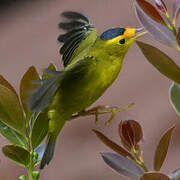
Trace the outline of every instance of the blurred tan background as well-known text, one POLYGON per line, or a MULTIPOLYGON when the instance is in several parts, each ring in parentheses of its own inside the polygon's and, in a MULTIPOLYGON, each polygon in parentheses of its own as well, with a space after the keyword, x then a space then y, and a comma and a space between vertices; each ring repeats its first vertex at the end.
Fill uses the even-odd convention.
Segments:
MULTIPOLYGON (((50 165, 41 172, 41 180, 59 179, 64 180, 91 180, 95 179, 102 180, 117 179, 127 180, 122 176, 120 176, 107 167, 101 158, 99 152, 110 151, 107 147, 98 140, 91 130, 94 128, 102 131, 111 138, 118 143, 120 142, 118 135, 118 124, 120 120, 134 119, 140 122, 143 127, 144 133, 144 141, 142 144, 144 151, 144 158, 149 168, 152 168, 154 150, 163 131, 172 125, 177 124, 172 143, 165 163, 162 169, 163 172, 169 172, 180 166, 180 121, 170 105, 168 97, 168 91, 171 81, 164 77, 151 66, 144 57, 136 45, 134 44, 127 55, 120 75, 116 81, 95 104, 103 104, 123 106, 134 101, 135 106, 128 110, 118 114, 111 125, 107 127, 103 124, 108 117, 102 116, 97 126, 94 122, 94 117, 82 118, 78 119, 66 124, 59 138, 54 158, 50 165)), ((135 16, 133 5, 133 0, 35 0, 37 1, 29 0, 29 1, 9 5, 0 9, 0 73, 13 84, 17 90, 22 76, 29 66, 34 65, 40 73, 51 62, 56 64, 58 68, 62 68, 61 58, 58 53, 59 45, 56 40, 60 32, 57 25, 61 19, 59 15, 65 10, 73 10, 81 12, 87 15, 93 24, 95 24, 100 34, 105 30, 112 27, 124 27, 128 26, 133 27, 140 27, 135 16)), ((16 180, 18 176, 24 174, 25 170, 4 157, 0 152, 0 180, 16 180)), ((175 51, 164 46, 155 41, 151 36, 147 35, 141 39, 162 49, 167 53, 180 65, 179 58, 179 54, 175 51)), ((0 147, 8 143, 2 138, 0 138, 0 147)), ((170 1, 166 0, 170 9, 170 1)))

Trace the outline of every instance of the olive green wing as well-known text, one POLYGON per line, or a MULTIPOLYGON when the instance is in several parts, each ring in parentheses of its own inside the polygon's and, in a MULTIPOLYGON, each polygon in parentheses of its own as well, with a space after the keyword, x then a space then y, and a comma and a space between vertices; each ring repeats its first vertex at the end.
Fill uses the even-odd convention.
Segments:
POLYGON ((60 54, 62 54, 62 59, 64 66, 65 67, 73 62, 73 59, 79 55, 80 53, 86 49, 88 49, 93 45, 97 38, 97 32, 95 27, 89 22, 88 18, 77 12, 67 11, 60 14, 68 21, 59 23, 59 28, 65 30, 66 32, 65 34, 59 35, 58 40, 61 43, 63 43, 63 45, 60 49, 60 54))
MULTIPOLYGON (((75 82, 79 83, 81 85, 85 76, 88 72, 93 70, 95 68, 90 68, 95 66, 96 64, 96 59, 92 57, 83 57, 85 58, 79 60, 78 62, 73 64, 73 65, 68 67, 63 71, 59 71, 46 69, 43 74, 46 74, 47 78, 36 81, 33 82, 37 84, 37 86, 34 90, 30 92, 31 94, 28 100, 28 105, 29 109, 33 112, 40 112, 50 106, 59 88, 61 88, 62 84, 67 84, 71 85, 72 84, 77 85, 75 82)), ((87 83, 88 82, 84 80, 86 85, 87 83)), ((67 87, 71 88, 70 86, 67 87)))

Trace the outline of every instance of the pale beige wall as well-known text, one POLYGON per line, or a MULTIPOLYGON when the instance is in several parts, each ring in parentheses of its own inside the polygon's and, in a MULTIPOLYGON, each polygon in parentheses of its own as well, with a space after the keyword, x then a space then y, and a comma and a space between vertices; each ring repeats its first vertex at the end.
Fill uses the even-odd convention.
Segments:
MULTIPOLYGON (((143 142, 145 160, 150 168, 151 167, 154 150, 160 135, 164 130, 176 122, 178 124, 173 137, 173 146, 171 146, 167 159, 162 169, 165 173, 180 166, 180 158, 179 154, 180 150, 180 121, 174 112, 168 100, 168 90, 171 82, 154 69, 145 59, 135 44, 134 44, 125 58, 124 65, 118 78, 111 88, 95 103, 122 106, 132 102, 136 104, 133 108, 118 115, 109 127, 105 127, 104 124, 106 117, 102 117, 98 125, 96 127, 93 117, 85 118, 81 118, 71 123, 67 123, 60 136, 56 150, 54 159, 51 163, 45 170, 41 172, 41 179, 44 180, 92 180, 96 179, 101 180, 107 180, 111 179, 116 180, 120 179, 125 180, 126 178, 119 176, 113 172, 105 165, 98 152, 109 151, 95 136, 90 129, 94 128, 99 129, 105 132, 108 136, 113 138, 118 144, 119 140, 117 132, 117 126, 120 120, 134 119, 140 122, 144 127, 144 144, 143 142)), ((65 10, 73 10, 82 12, 88 16, 98 29, 99 33, 108 28, 122 26, 138 27, 139 25, 134 13, 132 4, 133 0, 48 0, 31 1, 28 3, 21 4, 17 7, 11 7, 5 11, 1 11, 0 16, 0 73, 5 77, 18 89, 20 78, 30 65, 35 65, 40 72, 52 62, 62 68, 61 59, 58 53, 59 45, 56 40, 60 32, 56 26, 60 20, 59 14, 65 10)), ((4 157, 1 152, 0 157, 0 179, 7 180, 14 180, 25 171, 4 157)), ((159 44, 148 35, 143 39, 154 44, 167 52, 179 63, 178 53, 159 44)), ((8 142, 6 142, 0 137, 1 147, 8 142)))

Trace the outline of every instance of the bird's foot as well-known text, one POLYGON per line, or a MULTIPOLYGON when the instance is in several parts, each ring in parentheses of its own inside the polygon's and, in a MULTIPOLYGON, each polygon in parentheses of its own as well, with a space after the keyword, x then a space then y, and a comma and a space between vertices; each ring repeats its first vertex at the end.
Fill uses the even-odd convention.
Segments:
POLYGON ((97 124, 98 120, 99 115, 104 114, 108 114, 110 113, 111 115, 109 119, 107 120, 105 124, 107 125, 107 124, 111 123, 111 122, 115 116, 118 112, 121 112, 133 106, 134 104, 135 103, 130 103, 132 104, 129 104, 123 107, 111 106, 97 106, 92 108, 88 110, 85 110, 76 114, 72 115, 72 118, 69 120, 75 119, 81 116, 86 116, 95 115, 95 121, 97 124))

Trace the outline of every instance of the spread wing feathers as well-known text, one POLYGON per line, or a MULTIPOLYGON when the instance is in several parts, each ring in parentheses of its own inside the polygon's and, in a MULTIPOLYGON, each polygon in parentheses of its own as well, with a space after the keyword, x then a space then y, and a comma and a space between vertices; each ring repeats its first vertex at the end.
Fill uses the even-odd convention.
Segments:
POLYGON ((64 66, 65 67, 69 64, 70 64, 74 56, 78 55, 81 52, 86 48, 87 48, 94 43, 97 37, 96 32, 96 30, 93 25, 90 24, 88 18, 83 15, 77 12, 67 11, 68 12, 64 12, 60 15, 68 20, 67 22, 63 22, 59 23, 59 28, 63 29, 64 30, 68 32, 64 34, 63 34, 58 37, 58 41, 65 44, 60 48, 60 54, 64 55, 62 57, 62 58, 64 66), (88 41, 84 43, 84 40, 88 40, 88 41), (92 36, 91 38, 87 38, 90 36, 92 36))
POLYGON ((81 27, 86 25, 86 23, 85 22, 75 21, 71 21, 69 22, 63 22, 59 23, 59 26, 60 28, 68 31, 74 28, 75 27, 81 27))
POLYGON ((63 76, 63 71, 57 71, 45 70, 45 74, 48 74, 49 76, 49 78, 33 82, 39 86, 34 90, 31 92, 31 96, 29 97, 28 102, 29 109, 33 112, 40 112, 49 106, 51 103, 55 94, 60 86, 61 83, 59 82, 62 80, 63 76))
POLYGON ((89 23, 89 22, 88 18, 80 13, 71 11, 68 11, 64 12, 61 14, 63 18, 64 17, 68 19, 72 19, 76 20, 79 19, 83 20, 88 23, 89 23))
POLYGON ((71 40, 69 39, 76 37, 74 36, 78 35, 82 33, 85 33, 86 31, 87 30, 83 28, 85 27, 78 27, 80 28, 76 28, 70 31, 65 34, 59 36, 58 39, 59 42, 63 42, 63 43, 68 40, 71 40))

